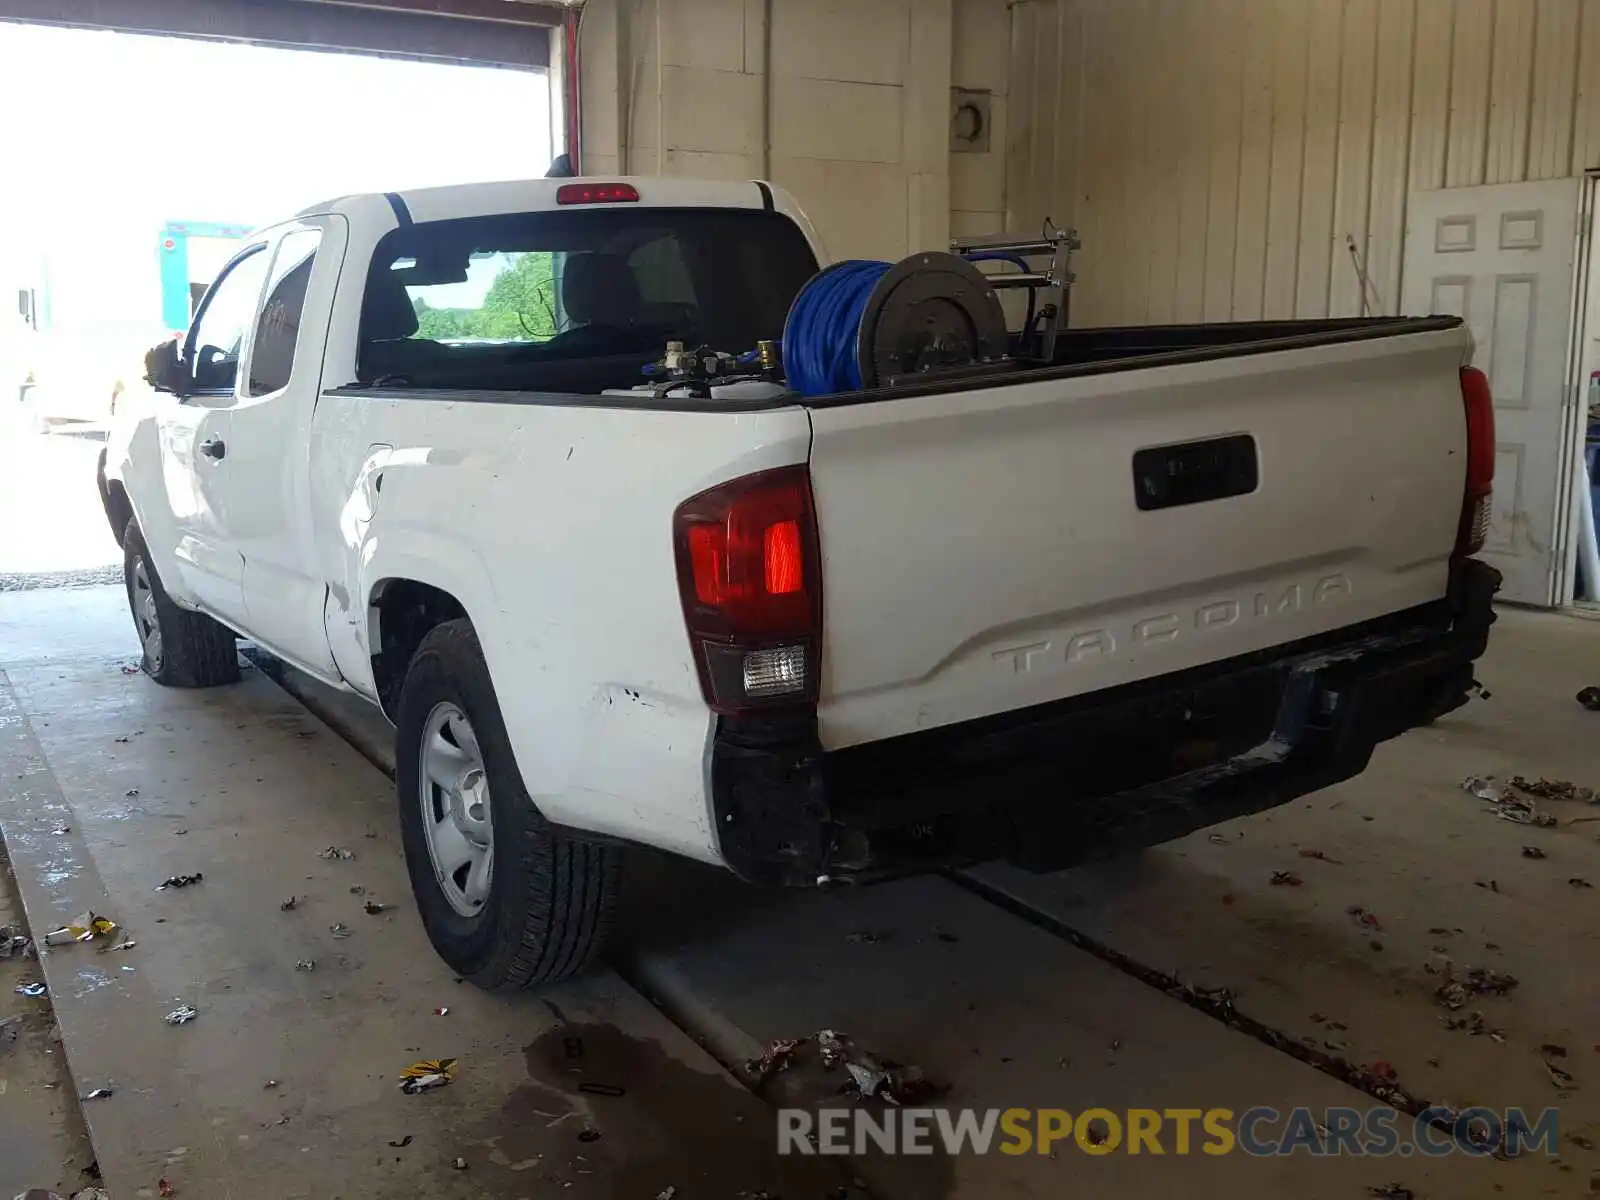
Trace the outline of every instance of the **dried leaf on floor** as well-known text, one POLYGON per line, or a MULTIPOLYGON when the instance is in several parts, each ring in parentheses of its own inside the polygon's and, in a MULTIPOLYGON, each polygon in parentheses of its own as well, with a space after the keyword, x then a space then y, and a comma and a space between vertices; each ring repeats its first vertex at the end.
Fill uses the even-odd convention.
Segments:
POLYGON ((1580 786, 1569 781, 1543 778, 1531 781, 1519 776, 1514 776, 1511 781, 1512 786, 1525 793, 1547 800, 1570 801, 1584 803, 1596 803, 1599 798, 1594 788, 1580 786))
POLYGON ((1273 886, 1283 886, 1298 887, 1302 885, 1303 881, 1295 872, 1284 870, 1273 871, 1268 882, 1273 886))
POLYGON ((1324 862, 1334 865, 1344 865, 1342 861, 1329 856, 1322 850, 1310 848, 1303 848, 1298 851, 1300 857, 1324 862))

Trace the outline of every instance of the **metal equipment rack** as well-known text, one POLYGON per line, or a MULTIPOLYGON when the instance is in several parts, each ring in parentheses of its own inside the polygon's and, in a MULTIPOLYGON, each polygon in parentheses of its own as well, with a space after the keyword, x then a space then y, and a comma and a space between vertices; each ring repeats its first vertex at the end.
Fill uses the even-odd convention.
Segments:
MULTIPOLYGON (((1058 336, 1068 327, 1070 288, 1077 278, 1071 269, 1072 254, 1083 247, 1076 231, 1059 229, 1048 223, 1040 236, 1024 236, 1004 234, 951 238, 950 253, 963 257, 991 254, 1005 254, 1027 259, 1049 256, 1049 265, 1016 273, 995 273, 985 276, 994 289, 1030 288, 1035 294, 1035 323, 1040 324, 1038 357, 1045 362, 1053 362, 1058 336)), ((1032 328, 1023 331, 1025 338, 1032 337, 1032 328)))

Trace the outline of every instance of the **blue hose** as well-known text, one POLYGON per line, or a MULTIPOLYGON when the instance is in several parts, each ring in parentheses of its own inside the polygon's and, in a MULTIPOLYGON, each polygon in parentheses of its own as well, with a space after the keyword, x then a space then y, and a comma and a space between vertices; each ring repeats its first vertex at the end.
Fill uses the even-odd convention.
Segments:
POLYGON ((858 344, 862 315, 873 290, 893 264, 867 260, 847 260, 836 265, 809 281, 794 301, 783 336, 783 357, 789 386, 807 398, 863 388, 858 355, 858 344))

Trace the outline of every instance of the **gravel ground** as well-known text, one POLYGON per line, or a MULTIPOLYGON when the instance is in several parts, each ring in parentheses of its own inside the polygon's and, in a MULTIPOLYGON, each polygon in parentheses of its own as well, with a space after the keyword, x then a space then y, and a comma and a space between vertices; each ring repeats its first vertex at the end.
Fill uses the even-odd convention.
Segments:
POLYGON ((122 582, 123 574, 121 565, 106 566, 65 571, 21 573, 0 573, 0 592, 38 590, 56 588, 73 588, 104 584, 117 584, 122 582))

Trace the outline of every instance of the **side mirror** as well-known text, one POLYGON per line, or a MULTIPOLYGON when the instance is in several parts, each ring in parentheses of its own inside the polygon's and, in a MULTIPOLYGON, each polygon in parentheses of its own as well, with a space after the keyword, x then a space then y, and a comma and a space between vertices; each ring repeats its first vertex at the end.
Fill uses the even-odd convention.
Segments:
POLYGON ((179 353, 179 345, 175 339, 169 339, 148 350, 144 358, 146 380, 154 391, 182 396, 188 377, 179 353))

